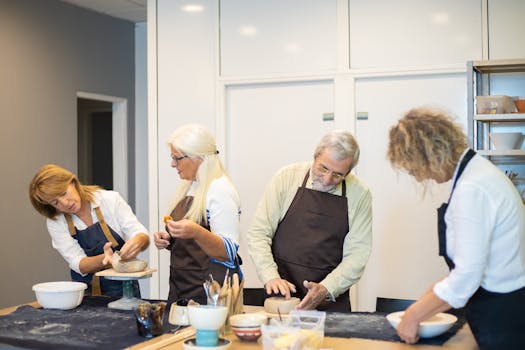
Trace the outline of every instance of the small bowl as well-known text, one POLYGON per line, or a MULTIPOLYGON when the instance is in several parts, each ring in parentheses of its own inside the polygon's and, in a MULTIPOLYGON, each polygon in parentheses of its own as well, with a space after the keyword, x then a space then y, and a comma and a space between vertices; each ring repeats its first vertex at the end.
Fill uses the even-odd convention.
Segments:
POLYGON ((267 323, 267 318, 265 314, 257 313, 248 313, 244 314, 238 314, 230 316, 229 321, 233 332, 240 340, 245 341, 256 341, 260 337, 262 333, 261 329, 261 325, 267 323))
MULTIPOLYGON (((457 317, 451 314, 445 313, 439 313, 420 323, 419 327, 418 332, 419 337, 424 338, 428 338, 435 337, 442 334, 452 327, 457 320, 457 317)), ((390 324, 396 329, 405 311, 398 311, 400 312, 389 313, 386 317, 390 324)))
POLYGON ((75 308, 81 303, 83 298, 85 289, 87 289, 87 285, 81 282, 61 281, 56 282, 49 282, 36 284, 32 286, 32 290, 34 291, 38 302, 43 308, 50 309, 59 309, 66 310, 75 308))
POLYGON ((493 132, 488 134, 493 144, 495 149, 499 150, 503 150, 520 149, 523 141, 523 134, 519 132, 493 132))

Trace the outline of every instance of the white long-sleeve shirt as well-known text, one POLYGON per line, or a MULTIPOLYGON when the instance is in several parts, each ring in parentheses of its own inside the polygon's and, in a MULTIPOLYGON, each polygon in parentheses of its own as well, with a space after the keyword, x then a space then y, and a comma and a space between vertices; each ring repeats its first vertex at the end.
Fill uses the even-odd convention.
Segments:
MULTIPOLYGON (((229 268, 235 268, 235 260, 239 246, 240 219, 241 209, 240 198, 236 189, 228 177, 223 176, 211 182, 206 194, 206 214, 210 231, 222 238, 228 257, 227 261, 219 261, 213 258, 212 261, 224 265, 229 268)), ((190 189, 188 195, 193 195, 195 182, 190 189)))
MULTIPOLYGON (((94 193, 94 200, 91 204, 91 214, 94 225, 98 220, 94 208, 99 207, 108 226, 116 232, 125 241, 140 233, 148 234, 147 229, 138 221, 131 208, 118 192, 113 191, 99 190, 94 193)), ((69 268, 82 275, 79 268, 80 260, 87 256, 77 240, 72 237, 69 231, 65 216, 61 214, 54 219, 47 219, 47 227, 52 240, 52 246, 59 252, 69 265, 69 268)), ((87 225, 75 215, 71 215, 74 224, 77 229, 82 230, 86 229, 87 225)))
POLYGON ((503 293, 513 291, 525 286, 525 209, 519 194, 510 180, 493 164, 482 156, 476 155, 471 159, 457 183, 445 215, 447 243, 446 247, 449 257, 455 262, 455 267, 446 278, 436 284, 433 289, 437 296, 455 308, 463 307, 480 286, 489 291, 503 293))

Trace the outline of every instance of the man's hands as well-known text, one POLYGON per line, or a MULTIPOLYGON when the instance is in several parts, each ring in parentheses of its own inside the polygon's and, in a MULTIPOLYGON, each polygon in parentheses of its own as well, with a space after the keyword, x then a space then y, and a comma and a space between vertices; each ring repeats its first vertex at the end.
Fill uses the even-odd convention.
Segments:
MULTIPOLYGON (((301 309, 305 310, 314 309, 325 300, 328 294, 326 287, 319 283, 311 282, 304 280, 303 285, 308 291, 306 295, 297 306, 297 309, 301 309)), ((291 298, 291 293, 296 293, 296 286, 284 279, 276 278, 269 281, 265 284, 266 293, 269 295, 276 294, 281 294, 287 299, 291 298)))
POLYGON ((304 287, 308 289, 308 291, 306 295, 297 306, 296 309, 301 310, 307 310, 314 309, 321 303, 325 300, 328 294, 326 287, 321 284, 313 282, 309 282, 305 280, 303 283, 304 287))
POLYGON ((269 281, 265 285, 267 295, 277 294, 281 294, 288 300, 291 296, 291 292, 294 293, 296 292, 296 286, 284 279, 279 278, 275 278, 269 281))

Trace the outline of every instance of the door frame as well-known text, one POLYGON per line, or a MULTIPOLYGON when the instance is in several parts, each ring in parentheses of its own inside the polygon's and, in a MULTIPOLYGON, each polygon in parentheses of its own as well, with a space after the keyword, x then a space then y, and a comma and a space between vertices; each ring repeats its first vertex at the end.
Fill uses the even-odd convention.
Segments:
POLYGON ((76 94, 77 98, 81 98, 108 102, 112 102, 112 144, 113 166, 113 187, 124 199, 128 200, 128 157, 127 116, 128 104, 127 99, 113 96, 79 91, 76 94))

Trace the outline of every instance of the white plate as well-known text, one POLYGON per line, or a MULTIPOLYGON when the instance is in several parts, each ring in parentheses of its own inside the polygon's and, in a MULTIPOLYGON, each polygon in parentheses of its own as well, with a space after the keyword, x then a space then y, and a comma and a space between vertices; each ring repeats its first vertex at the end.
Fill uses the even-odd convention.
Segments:
POLYGON ((195 338, 191 338, 184 341, 183 344, 184 349, 189 350, 224 350, 229 348, 231 344, 231 341, 223 338, 219 338, 217 346, 197 346, 196 344, 196 340, 195 338))
MULTIPOLYGON (((420 323, 418 334, 421 338, 427 338, 434 337, 440 335, 450 329, 457 320, 457 317, 451 314, 445 313, 439 313, 420 323)), ((405 311, 398 311, 400 312, 389 313, 386 317, 390 324, 396 329, 401 320, 401 318, 405 311)))

